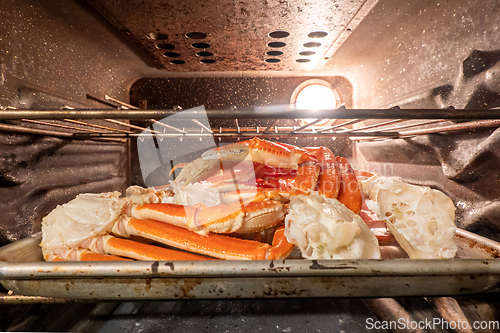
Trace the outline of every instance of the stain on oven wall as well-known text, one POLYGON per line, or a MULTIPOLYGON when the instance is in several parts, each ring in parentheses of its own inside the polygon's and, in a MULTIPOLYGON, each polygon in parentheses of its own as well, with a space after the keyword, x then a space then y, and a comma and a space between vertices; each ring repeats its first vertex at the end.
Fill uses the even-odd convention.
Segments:
MULTIPOLYGON (((141 79, 133 84, 130 91, 130 103, 139 107, 150 109, 173 109, 184 110, 203 105, 206 110, 213 110, 248 109, 282 106, 286 109, 290 104, 292 95, 296 87, 313 77, 209 77, 187 78, 163 78, 141 79)), ((300 146, 325 146, 330 148, 335 154, 351 158, 353 148, 349 140, 340 138, 292 138, 269 139, 300 146)), ((261 120, 241 119, 218 121, 209 119, 212 130, 217 130, 221 127, 236 127, 236 120, 239 127, 252 126, 260 126, 262 131, 272 124, 272 119, 261 120)), ((321 79, 329 82, 339 93, 341 99, 346 108, 352 108, 352 88, 349 82, 343 77, 321 77, 321 79)), ((141 174, 136 142, 132 142, 131 152, 132 156, 132 184, 145 185, 144 180, 141 174)), ((179 146, 190 146, 200 139, 177 139, 171 139, 171 151, 178 150, 179 146)), ((292 119, 281 119, 273 126, 293 126, 300 127, 299 121, 292 119)), ((167 163, 161 171, 163 175, 162 182, 169 182, 168 173, 171 165, 167 163)), ((189 162, 201 155, 202 151, 185 156, 183 162, 189 162)), ((216 144, 235 143, 235 139, 216 140, 216 144)), ((150 158, 158 158, 153 153, 150 158)))

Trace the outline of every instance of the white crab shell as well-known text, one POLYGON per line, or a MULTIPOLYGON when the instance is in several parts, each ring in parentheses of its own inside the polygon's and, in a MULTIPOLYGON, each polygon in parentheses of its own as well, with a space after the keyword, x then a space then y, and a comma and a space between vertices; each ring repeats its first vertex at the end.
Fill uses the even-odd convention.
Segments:
POLYGON ((288 214, 285 219, 285 234, 289 242, 298 246, 304 258, 311 259, 380 259, 380 253, 378 240, 360 217, 345 206, 336 199, 330 199, 313 191, 309 196, 301 195, 291 196, 288 214))
POLYGON ((370 210, 383 220, 400 245, 410 258, 420 259, 433 258, 454 258, 457 250, 454 240, 456 228, 455 221, 455 206, 450 198, 440 191, 426 187, 407 184, 394 177, 385 177, 377 175, 361 182, 363 191, 369 199, 365 201, 370 210))

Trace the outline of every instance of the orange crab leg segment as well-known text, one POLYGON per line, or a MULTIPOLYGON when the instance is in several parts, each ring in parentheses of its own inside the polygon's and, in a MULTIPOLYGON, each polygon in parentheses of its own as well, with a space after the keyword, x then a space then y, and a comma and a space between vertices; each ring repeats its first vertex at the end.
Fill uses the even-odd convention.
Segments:
POLYGON ((353 169, 347 160, 343 157, 336 156, 336 159, 339 165, 341 172, 341 184, 339 194, 337 198, 338 200, 355 213, 357 214, 361 211, 362 205, 362 198, 361 193, 357 179, 355 173, 353 169))
POLYGON ((316 188, 319 193, 329 198, 337 198, 340 190, 341 179, 341 175, 339 166, 337 162, 336 158, 331 150, 327 148, 323 147, 317 148, 304 148, 311 153, 316 157, 318 161, 321 166, 321 170, 316 188))
POLYGON ((194 254, 177 251, 133 241, 126 239, 112 237, 107 240, 104 248, 108 253, 140 260, 158 260, 163 261, 186 260, 192 261, 203 260, 211 260, 211 258, 200 256, 194 254))
MULTIPOLYGON (((211 233, 206 236, 200 235, 186 229, 178 227, 172 225, 151 220, 136 219, 132 219, 127 222, 127 229, 132 229, 134 234, 149 238, 167 245, 188 251, 194 252, 222 259, 239 259, 260 260, 267 259, 269 250, 274 247, 268 244, 254 241, 235 238, 218 234, 211 233)), ((279 251, 274 251, 273 256, 280 257, 279 251)))
POLYGON ((283 226, 276 230, 273 238, 272 247, 268 250, 268 254, 267 259, 272 260, 282 258, 286 258, 290 254, 294 247, 295 246, 288 241, 285 235, 285 227, 283 226))
POLYGON ((128 223, 129 227, 133 228, 137 234, 177 248, 223 259, 265 259, 267 250, 270 245, 253 241, 243 240, 217 234, 210 234, 206 236, 202 236, 183 228, 180 228, 172 225, 151 220, 131 219, 128 223))
POLYGON ((193 206, 186 206, 173 204, 155 203, 140 205, 133 209, 133 217, 140 219, 150 219, 171 224, 191 230, 205 236, 208 232, 223 233, 230 233, 244 229, 248 232, 253 232, 257 228, 268 228, 282 221, 285 215, 285 208, 280 201, 272 200, 266 200, 274 197, 267 198, 264 194, 255 196, 254 194, 249 202, 241 202, 246 200, 239 200, 239 196, 233 203, 221 204, 211 207, 207 207, 201 204, 193 206))
MULTIPOLYGON (((91 252, 89 251, 85 251, 75 258, 81 261, 132 261, 132 259, 123 258, 118 256, 111 255, 91 252)), ((47 261, 67 261, 70 259, 65 259, 59 256, 54 256, 56 257, 50 258, 49 257, 43 258, 47 261)))
POLYGON ((81 261, 131 261, 131 259, 129 259, 117 256, 104 254, 95 253, 91 252, 87 252, 87 253, 82 254, 79 259, 81 261))
POLYGON ((239 202, 235 202, 230 204, 222 204, 211 207, 207 207, 202 205, 188 206, 173 204, 155 203, 140 205, 134 208, 133 213, 133 217, 141 219, 151 219, 175 225, 181 227, 189 229, 204 235, 209 231, 229 232, 233 232, 240 228, 243 222, 244 213, 239 202))
POLYGON ((291 182, 292 186, 300 190, 302 195, 303 190, 307 192, 314 189, 320 172, 320 167, 317 160, 314 155, 301 148, 290 148, 280 144, 255 138, 243 143, 249 147, 251 155, 254 161, 265 164, 272 167, 293 169, 297 168, 297 172, 291 182))

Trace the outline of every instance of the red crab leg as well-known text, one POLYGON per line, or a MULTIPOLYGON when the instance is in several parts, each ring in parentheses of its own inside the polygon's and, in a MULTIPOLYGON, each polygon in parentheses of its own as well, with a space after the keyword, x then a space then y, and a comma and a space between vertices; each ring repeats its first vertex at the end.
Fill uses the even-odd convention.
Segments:
POLYGON ((357 179, 353 169, 347 160, 343 157, 336 157, 337 163, 339 164, 341 172, 341 184, 339 194, 337 199, 347 207, 357 214, 361 211, 362 203, 362 198, 361 193, 357 179))
POLYGON ((254 241, 235 238, 218 234, 211 233, 206 236, 200 235, 186 229, 164 223, 151 220, 131 219, 126 222, 126 229, 132 233, 150 239, 181 249, 206 255, 222 259, 244 259, 259 260, 268 259, 270 256, 276 259, 286 256, 290 252, 284 243, 280 243, 275 246, 254 241), (277 248, 271 251, 269 250, 277 248))
POLYGON ((340 190, 341 176, 339 166, 334 155, 330 149, 323 147, 317 148, 304 148, 308 151, 313 154, 317 159, 321 166, 321 170, 316 188, 319 193, 329 198, 337 198, 340 190))
MULTIPOLYGON (((323 147, 317 148, 303 148, 315 156, 321 167, 321 169, 315 189, 321 194, 329 198, 337 198, 340 190, 341 178, 340 169, 335 157, 331 150, 323 147)), ((264 191, 269 191, 273 189, 278 193, 285 195, 292 194, 292 190, 295 177, 292 170, 287 173, 266 174, 265 180, 257 181, 257 189, 248 187, 240 189, 240 191, 233 191, 222 194, 229 202, 233 201, 232 197, 238 194, 244 198, 244 200, 250 199, 252 193, 264 191)), ((300 194, 307 194, 306 192, 300 194)), ((300 193, 296 192, 295 195, 300 193)), ((287 148, 289 145, 285 145, 287 148)))
POLYGON ((117 256, 112 255, 100 254, 98 253, 88 252, 83 254, 79 257, 80 261, 131 261, 131 259, 129 259, 117 256))
POLYGON ((213 260, 210 258, 199 256, 194 254, 177 251, 155 246, 120 238, 113 237, 109 237, 103 245, 105 251, 110 254, 141 260, 159 260, 163 261, 184 260, 194 261, 201 260, 213 260))
POLYGON ((294 244, 289 243, 285 235, 285 227, 283 226, 276 230, 273 238, 272 247, 268 250, 268 254, 267 259, 272 260, 276 259, 285 258, 290 254, 294 247, 294 244))
POLYGON ((300 191, 301 194, 304 191, 308 192, 315 188, 320 170, 320 166, 314 155, 309 153, 303 149, 294 147, 292 148, 276 143, 255 138, 243 143, 249 147, 253 161, 277 168, 297 169, 297 173, 291 182, 292 186, 300 191))

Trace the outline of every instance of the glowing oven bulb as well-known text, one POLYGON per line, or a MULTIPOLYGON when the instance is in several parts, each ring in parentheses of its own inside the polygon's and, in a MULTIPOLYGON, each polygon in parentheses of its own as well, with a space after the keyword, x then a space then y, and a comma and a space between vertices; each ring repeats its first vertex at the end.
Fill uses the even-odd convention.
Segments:
MULTIPOLYGON (((298 87, 292 98, 292 103, 294 103, 296 109, 314 111, 326 109, 327 110, 335 109, 339 107, 341 103, 338 93, 327 82, 315 83, 319 80, 314 80, 314 83, 307 84, 307 81, 298 87)), ((326 126, 334 122, 334 119, 325 119, 315 124, 316 125, 322 125, 326 126)), ((300 119, 299 121, 302 126, 317 119, 313 118, 309 118, 307 119, 300 119)))
POLYGON ((333 109, 337 108, 337 99, 332 89, 322 85, 314 84, 316 85, 310 85, 306 87, 300 91, 297 97, 296 104, 297 109, 317 110, 326 109, 333 109))

